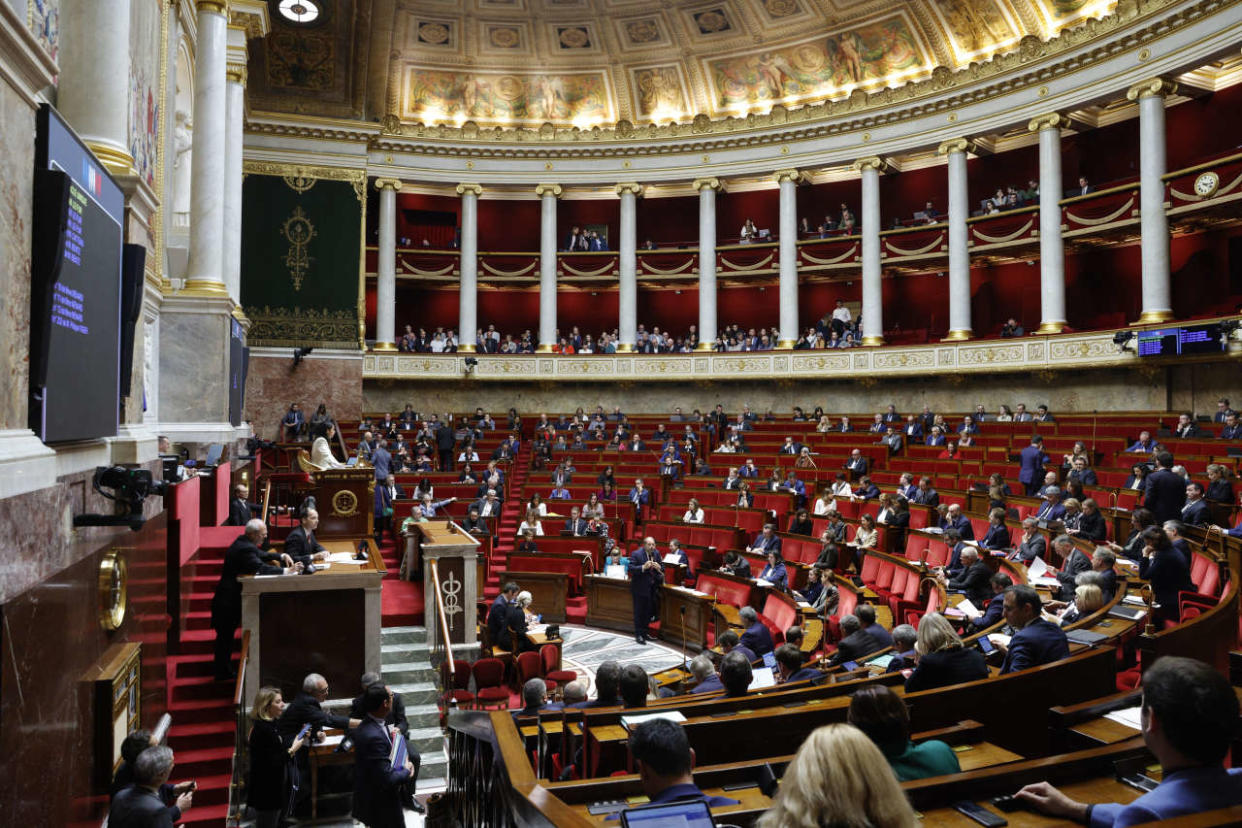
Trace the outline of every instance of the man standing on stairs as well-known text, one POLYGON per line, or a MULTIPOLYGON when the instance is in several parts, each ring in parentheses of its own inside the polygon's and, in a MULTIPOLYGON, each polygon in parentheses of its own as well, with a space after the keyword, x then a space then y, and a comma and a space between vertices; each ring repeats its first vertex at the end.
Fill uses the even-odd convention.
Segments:
POLYGON ((352 816, 370 828, 404 828, 405 822, 401 798, 402 785, 414 777, 414 765, 408 757, 401 766, 394 766, 390 760, 394 737, 385 723, 392 706, 392 695, 384 685, 378 683, 366 688, 362 697, 366 717, 353 734, 356 755, 352 816))
POLYGON ((251 519, 245 525, 245 532, 236 539, 225 553, 221 575, 212 602, 211 624, 215 632, 214 661, 215 678, 220 681, 232 680, 235 676, 231 665, 234 636, 241 622, 242 604, 239 575, 301 573, 302 565, 293 561, 290 555, 260 550, 268 535, 266 524, 261 519, 251 519))
POLYGON ((644 542, 644 546, 633 553, 630 558, 628 569, 631 585, 636 643, 647 644, 648 624, 655 612, 659 587, 663 580, 663 566, 653 537, 647 537, 644 542))
MULTIPOLYGON (((404 702, 400 694, 383 684, 381 676, 374 672, 367 672, 361 676, 362 694, 354 699, 351 705, 351 717, 365 721, 366 717, 365 705, 367 696, 367 689, 374 685, 385 687, 391 698, 390 710, 384 721, 386 726, 395 727, 407 740, 409 733, 409 723, 406 715, 404 702)), ((404 806, 419 813, 425 813, 425 807, 415 798, 414 793, 421 764, 421 756, 415 747, 407 742, 407 751, 413 770, 411 777, 402 787, 401 797, 404 806)))
POLYGON ((445 421, 439 424, 435 434, 435 439, 438 451, 441 471, 453 471, 453 453, 455 442, 455 436, 448 416, 446 413, 445 421))

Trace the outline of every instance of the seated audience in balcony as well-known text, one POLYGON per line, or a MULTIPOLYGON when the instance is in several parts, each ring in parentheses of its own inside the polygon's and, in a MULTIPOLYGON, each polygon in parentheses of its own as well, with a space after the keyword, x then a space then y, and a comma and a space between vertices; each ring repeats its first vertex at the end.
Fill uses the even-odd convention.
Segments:
POLYGON ((1239 701, 1228 680, 1206 663, 1184 657, 1165 656, 1156 661, 1143 675, 1142 716, 1144 741, 1164 771, 1160 785, 1128 804, 1092 804, 1076 801, 1045 781, 1026 785, 1016 796, 1043 813, 1099 828, 1150 823, 1230 807, 1242 801, 1242 769, 1223 768, 1237 727, 1221 727, 1222 722, 1235 723, 1239 714, 1239 701))
POLYGON ((909 693, 937 688, 960 683, 980 680, 988 677, 988 669, 982 653, 974 647, 966 648, 948 620, 938 613, 929 613, 919 621, 916 648, 918 656, 917 665, 905 683, 905 691, 909 693))
POLYGON ((750 218, 746 218, 739 234, 740 243, 745 244, 750 244, 758 237, 758 230, 755 224, 750 218))
POLYGON ((868 736, 882 752, 899 781, 908 781, 961 772, 955 752, 949 745, 939 740, 926 740, 915 746, 910 740, 908 712, 904 700, 886 686, 872 686, 860 689, 853 696, 849 708, 847 721, 868 736))
POLYGON ((1008 643, 997 641, 995 646, 1004 653, 1004 660, 1000 671, 1003 675, 1050 663, 1068 657, 1069 653, 1068 644, 1064 631, 1041 617, 1042 602, 1034 588, 1026 585, 1016 585, 1007 589, 1004 595, 1004 619, 1017 631, 1008 643))
MULTIPOLYGON (((937 223, 940 219, 940 215, 935 208, 932 201, 927 201, 923 210, 922 223, 928 225, 937 223)), ((919 218, 916 214, 915 218, 916 222, 919 218)))
POLYGON ((1078 176, 1077 186, 1073 187, 1067 195, 1069 197, 1086 195, 1095 192, 1095 187, 1090 184, 1086 176, 1078 176))

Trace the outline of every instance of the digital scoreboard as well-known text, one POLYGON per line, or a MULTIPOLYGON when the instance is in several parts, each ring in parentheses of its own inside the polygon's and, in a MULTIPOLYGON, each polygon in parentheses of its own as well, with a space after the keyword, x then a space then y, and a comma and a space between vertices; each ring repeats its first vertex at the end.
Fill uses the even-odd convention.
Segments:
POLYGON ((1137 333, 1137 352, 1140 357, 1190 355, 1220 353, 1226 349, 1226 338, 1219 323, 1161 329, 1143 330, 1137 333))

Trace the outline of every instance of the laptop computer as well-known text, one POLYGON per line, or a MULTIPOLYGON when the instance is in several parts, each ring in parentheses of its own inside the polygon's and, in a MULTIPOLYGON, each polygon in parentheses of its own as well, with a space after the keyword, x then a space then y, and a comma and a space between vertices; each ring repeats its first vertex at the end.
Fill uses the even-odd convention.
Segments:
POLYGON ((639 807, 623 810, 621 814, 621 828, 715 828, 710 810, 705 800, 700 799, 639 807))

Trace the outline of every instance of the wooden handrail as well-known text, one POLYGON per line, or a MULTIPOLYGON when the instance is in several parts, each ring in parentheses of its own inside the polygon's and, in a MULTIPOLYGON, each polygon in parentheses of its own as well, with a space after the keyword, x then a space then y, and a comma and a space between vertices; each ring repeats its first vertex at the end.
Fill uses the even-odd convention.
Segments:
POLYGON ((265 524, 267 523, 269 510, 271 490, 271 479, 269 478, 265 480, 264 487, 264 492, 261 518, 265 524))
POLYGON ((438 562, 433 559, 430 563, 430 572, 434 586, 434 590, 437 618, 440 631, 440 638, 444 645, 446 657, 445 663, 447 667, 445 691, 450 690, 448 676, 452 676, 454 660, 446 614, 444 608, 441 584, 438 573, 438 562))
POLYGON ((250 640, 250 630, 244 630, 243 633, 238 668, 233 696, 233 703, 236 708, 243 704, 244 684, 249 654, 250 640))

